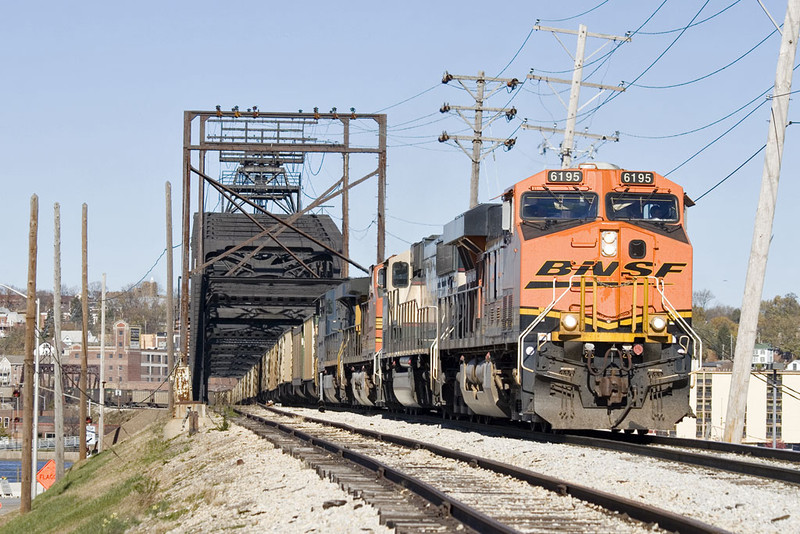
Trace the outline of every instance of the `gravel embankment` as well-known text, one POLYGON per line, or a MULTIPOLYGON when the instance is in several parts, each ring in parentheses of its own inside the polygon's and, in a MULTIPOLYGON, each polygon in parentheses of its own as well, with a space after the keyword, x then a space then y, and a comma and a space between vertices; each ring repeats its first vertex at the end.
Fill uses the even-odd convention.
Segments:
POLYGON ((297 460, 275 449, 268 442, 239 426, 231 425, 230 430, 201 432, 186 440, 185 451, 168 461, 159 474, 162 497, 170 502, 170 509, 157 511, 130 532, 160 533, 207 532, 230 530, 237 532, 323 533, 388 533, 394 530, 381 526, 375 509, 341 490, 337 485, 324 480, 297 460), (175 514, 181 514, 176 522, 175 514))
POLYGON ((712 470, 678 465, 633 455, 566 445, 537 443, 516 439, 485 436, 475 433, 444 429, 434 425, 407 423, 384 418, 379 415, 363 415, 330 411, 322 413, 313 409, 292 408, 298 414, 338 421, 358 427, 396 434, 453 448, 526 468, 575 483, 597 488, 635 500, 641 501, 736 532, 748 533, 757 532, 800 532, 800 487, 758 478, 717 472, 712 470))

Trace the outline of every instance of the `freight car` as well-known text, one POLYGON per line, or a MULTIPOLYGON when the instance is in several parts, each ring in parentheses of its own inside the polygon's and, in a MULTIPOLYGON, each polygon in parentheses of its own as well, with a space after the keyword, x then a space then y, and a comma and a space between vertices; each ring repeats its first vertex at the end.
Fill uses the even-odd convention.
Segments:
POLYGON ((693 204, 679 185, 651 171, 628 171, 609 164, 583 164, 577 168, 542 171, 510 187, 502 196, 502 204, 481 204, 446 224, 441 235, 428 237, 372 268, 369 277, 348 280, 319 299, 317 313, 302 325, 302 335, 290 330, 235 387, 232 400, 271 399, 285 403, 311 399, 326 403, 439 410, 447 415, 508 418, 554 429, 600 428, 634 430, 669 430, 688 413, 692 363, 702 352, 701 341, 691 327, 692 249, 686 230, 686 208, 693 204))
MULTIPOLYGON (((168 391, 165 384, 160 390, 137 390, 117 388, 105 388, 105 405, 111 407, 153 407, 164 408, 168 406, 168 391)), ((97 390, 92 390, 92 398, 97 400, 97 390)))

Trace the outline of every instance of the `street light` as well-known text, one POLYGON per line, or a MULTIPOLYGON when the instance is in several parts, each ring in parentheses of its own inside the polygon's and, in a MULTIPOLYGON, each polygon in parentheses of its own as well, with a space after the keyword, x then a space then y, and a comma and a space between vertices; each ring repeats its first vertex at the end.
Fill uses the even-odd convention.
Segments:
MULTIPOLYGON (((39 383, 39 360, 40 330, 39 326, 40 314, 40 300, 37 296, 36 301, 36 342, 34 350, 34 357, 35 367, 33 379, 34 380, 33 429, 32 466, 32 482, 31 487, 32 499, 38 494, 38 482, 36 482, 36 476, 38 469, 38 405, 39 383)), ((29 296, 9 286, 0 283, 0 286, 17 294, 27 299, 29 296)))

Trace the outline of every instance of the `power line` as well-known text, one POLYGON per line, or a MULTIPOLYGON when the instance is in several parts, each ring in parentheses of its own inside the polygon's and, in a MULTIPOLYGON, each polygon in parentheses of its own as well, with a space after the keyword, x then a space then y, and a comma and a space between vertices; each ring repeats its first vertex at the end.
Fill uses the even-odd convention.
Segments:
POLYGON ((444 225, 440 224, 422 223, 405 219, 390 215, 389 217, 396 220, 410 224, 414 224, 416 225, 434 227, 440 228, 444 225))
MULTIPOLYGON (((688 29, 692 25, 694 21, 708 4, 711 0, 706 0, 689 23, 689 24, 682 29, 679 34, 655 60, 628 85, 633 85, 651 69, 676 43, 688 29)), ((611 95, 607 101, 613 98, 616 95, 611 95)))
POLYGON ((517 51, 506 65, 495 77, 500 77, 504 73, 517 57, 527 43, 534 31, 533 27, 529 32, 522 44, 517 51))
POLYGON ((765 100, 757 106, 738 121, 732 126, 713 140, 700 149, 687 159, 664 175, 666 177, 683 166, 729 133, 743 122, 768 101, 765 100))
POLYGON ((541 21, 548 22, 562 22, 575 19, 587 14, 601 7, 610 0, 604 0, 597 5, 579 14, 564 18, 558 19, 541 19, 541 21))
MULTIPOLYGON (((642 72, 630 83, 635 83, 651 69, 681 37, 703 10, 710 0, 707 0, 701 7, 689 23, 682 29, 680 33, 660 55, 642 72)), ((604 101, 600 103, 594 108, 583 115, 581 122, 595 113, 601 108, 618 96, 621 93, 615 93, 608 96, 604 101)), ((658 12, 666 4, 667 0, 664 0, 656 9, 629 37, 634 37, 658 12)))
MULTIPOLYGON (((737 4, 741 2, 741 0, 735 0, 735 1, 716 13, 706 18, 691 25, 690 27, 698 26, 720 15, 726 11, 733 7, 737 4)), ((651 32, 641 32, 642 35, 661 35, 665 34, 674 33, 682 30, 682 28, 676 28, 670 30, 651 32)))
POLYGON ((373 112, 374 114, 380 113, 398 106, 410 101, 423 95, 431 91, 441 84, 437 84, 416 94, 416 95, 412 96, 401 101, 373 112))
POLYGON ((708 78, 724 70, 737 63, 756 49, 779 30, 775 29, 755 45, 746 52, 731 62, 703 76, 687 81, 674 84, 658 86, 652 86, 632 83, 628 85, 646 89, 669 89, 688 85, 708 78))
POLYGON ((725 177, 695 199, 694 198, 695 203, 711 192, 731 177, 754 158, 756 156, 766 148, 766 144, 765 144, 760 148, 735 169, 725 177))
POLYGON ((770 87, 740 107, 717 120, 700 127, 678 133, 658 136, 648 136, 625 133, 626 136, 643 139, 665 139, 678 137, 698 132, 715 125, 729 118, 758 100, 764 96, 773 87, 770 87))

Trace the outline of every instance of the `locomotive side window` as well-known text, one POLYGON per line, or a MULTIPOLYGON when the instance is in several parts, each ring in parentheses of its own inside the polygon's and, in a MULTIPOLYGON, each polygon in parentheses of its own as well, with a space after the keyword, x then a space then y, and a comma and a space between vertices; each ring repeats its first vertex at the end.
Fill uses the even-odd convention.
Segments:
POLYGON ((593 219, 597 217, 597 195, 593 193, 587 193, 578 191, 564 192, 558 192, 557 191, 538 191, 523 193, 521 201, 521 216, 523 220, 560 220, 583 219, 593 219))
POLYGON ((396 288, 407 287, 409 284, 409 264, 405 262, 397 262, 392 265, 392 286, 396 288))
POLYGON ((678 223, 678 199, 672 195, 623 192, 621 193, 609 193, 606 198, 606 205, 607 215, 610 220, 628 220, 662 222, 678 223))
POLYGON ((377 284, 380 289, 385 289, 386 285, 386 271, 385 267, 381 267, 378 272, 377 279, 377 284))

